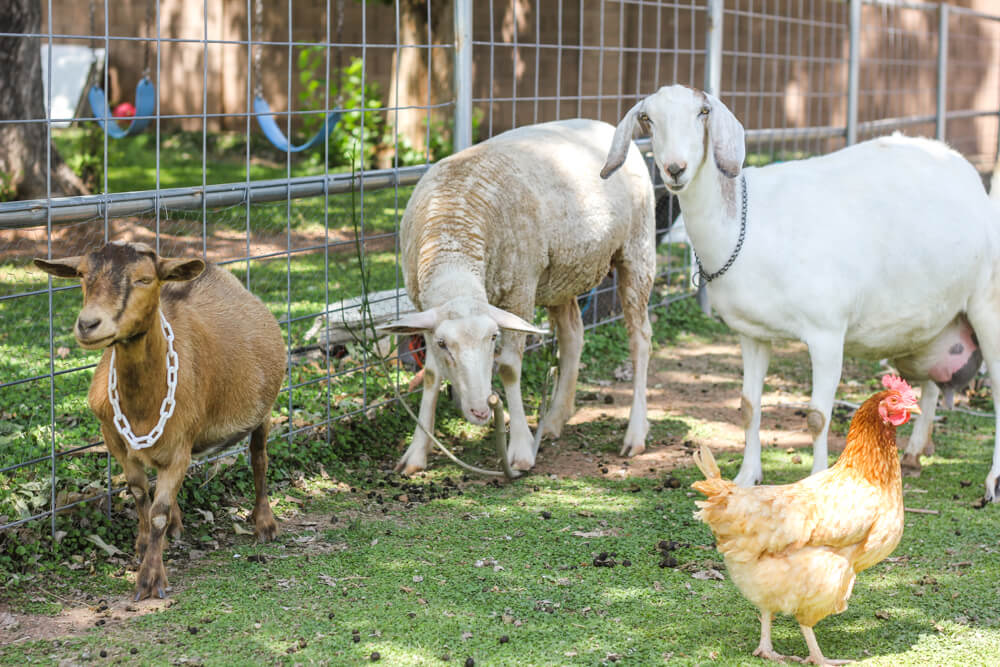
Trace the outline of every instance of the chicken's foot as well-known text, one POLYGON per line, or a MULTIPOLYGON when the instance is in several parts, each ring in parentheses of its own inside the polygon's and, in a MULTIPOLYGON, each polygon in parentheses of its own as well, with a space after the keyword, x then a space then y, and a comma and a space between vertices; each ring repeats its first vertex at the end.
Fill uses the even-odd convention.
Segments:
POLYGON ((844 665, 853 662, 852 660, 838 660, 826 658, 823 654, 819 646, 812 628, 804 625, 800 624, 800 628, 809 649, 810 654, 808 658, 804 659, 795 659, 808 664, 823 665, 844 665))
POLYGON ((760 610, 761 630, 761 635, 759 644, 753 655, 761 658, 783 663, 787 657, 774 651, 771 636, 771 629, 772 615, 770 611, 760 610))

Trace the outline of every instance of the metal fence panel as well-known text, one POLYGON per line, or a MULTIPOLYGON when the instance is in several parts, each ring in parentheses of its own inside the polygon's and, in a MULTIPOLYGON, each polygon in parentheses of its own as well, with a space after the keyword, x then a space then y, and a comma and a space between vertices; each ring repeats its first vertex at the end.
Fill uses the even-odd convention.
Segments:
MULTIPOLYGON (((938 131, 983 170, 993 166, 998 138, 1000 18, 954 5, 873 0, 428 0, 415 16, 411 3, 322 0, 308 2, 157 0, 75 3, 44 0, 44 19, 35 33, 0 35, 46 45, 47 108, 54 109, 52 78, 61 76, 53 45, 95 54, 92 83, 127 100, 145 72, 157 87, 155 108, 143 133, 118 140, 99 130, 95 121, 116 122, 83 104, 71 117, 0 118, 0 127, 40 124, 95 194, 79 197, 55 196, 0 206, 0 531, 46 518, 54 534, 56 511, 90 502, 111 503, 120 472, 101 444, 97 422, 86 407, 86 392, 98 354, 79 349, 70 333, 80 302, 79 288, 32 271, 30 258, 72 255, 108 239, 144 240, 166 255, 200 255, 227 267, 278 316, 289 350, 288 379, 278 402, 275 438, 330 438, 327 426, 395 400, 366 345, 324 339, 324 322, 353 316, 362 293, 390 314, 402 307, 397 228, 413 185, 429 165, 451 150, 525 124, 585 116, 615 123, 634 102, 668 82, 713 88, 747 127, 749 161, 758 164, 819 154, 844 146, 853 132, 859 140, 894 130, 931 135, 938 131), (275 129, 297 140, 317 134, 330 110, 344 113, 332 136, 301 152, 279 149, 264 139, 253 109, 258 96, 271 106, 275 129)), ((689 296, 690 255, 687 246, 662 246, 654 306, 689 296)), ((588 329, 617 320, 613 276, 583 300, 588 329)), ((658 195, 664 191, 651 164, 658 195)))

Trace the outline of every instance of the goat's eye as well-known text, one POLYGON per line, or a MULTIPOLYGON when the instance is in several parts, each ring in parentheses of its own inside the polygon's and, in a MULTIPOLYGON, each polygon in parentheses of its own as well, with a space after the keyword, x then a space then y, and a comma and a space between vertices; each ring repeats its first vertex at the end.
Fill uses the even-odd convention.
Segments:
POLYGON ((147 286, 153 283, 152 278, 139 278, 134 280, 134 284, 138 286, 147 286))
POLYGON ((493 333, 491 336, 490 340, 493 342, 497 341, 498 335, 497 333, 493 333))
POLYGON ((698 116, 707 116, 710 112, 711 108, 707 105, 702 105, 699 112, 698 116))
POLYGON ((649 117, 645 112, 640 112, 638 115, 638 119, 641 123, 648 124, 653 124, 649 117))
POLYGON ((436 343, 439 348, 446 351, 447 347, 446 342, 442 339, 437 339, 436 343))

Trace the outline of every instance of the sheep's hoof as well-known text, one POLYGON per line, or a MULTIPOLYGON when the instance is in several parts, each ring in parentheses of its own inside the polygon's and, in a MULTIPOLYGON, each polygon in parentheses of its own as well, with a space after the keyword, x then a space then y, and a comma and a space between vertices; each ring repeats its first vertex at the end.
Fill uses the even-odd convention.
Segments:
POLYGON ((426 469, 425 466, 410 464, 404 465, 402 462, 396 466, 396 471, 399 472, 406 476, 411 476, 426 469))
POLYGON ((155 595, 161 599, 165 598, 165 591, 169 590, 169 586, 165 569, 161 561, 154 565, 148 565, 145 563, 140 567, 137 579, 136 591, 134 601, 138 601, 155 595))
POLYGON ((919 455, 906 453, 901 460, 901 468, 903 476, 910 477, 919 477, 922 471, 922 467, 920 462, 919 455))

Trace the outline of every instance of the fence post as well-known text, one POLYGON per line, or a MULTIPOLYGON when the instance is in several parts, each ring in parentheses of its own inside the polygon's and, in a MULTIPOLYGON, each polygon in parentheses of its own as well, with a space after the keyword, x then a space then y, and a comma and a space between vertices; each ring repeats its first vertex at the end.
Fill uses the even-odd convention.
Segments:
POLYGON ((849 57, 846 129, 846 144, 851 145, 857 143, 858 96, 859 88, 860 42, 861 16, 862 0, 850 0, 849 15, 849 57))
MULTIPOLYGON (((709 0, 706 8, 707 20, 705 62, 704 77, 704 90, 709 93, 719 97, 721 86, 722 46, 724 7, 724 0, 709 0)), ((705 282, 699 281, 696 297, 699 306, 706 315, 711 315, 711 305, 705 282)), ((692 263, 694 258, 692 249, 692 263)))
POLYGON ((456 0, 454 8, 455 58, 455 90, 454 135, 453 140, 455 153, 472 145, 472 34, 473 30, 472 11, 473 0, 456 0))
POLYGON ((941 141, 945 141, 947 118, 947 72, 949 37, 949 6, 945 3, 941 3, 939 7, 939 37, 937 61, 937 88, 936 111, 936 138, 941 141))

